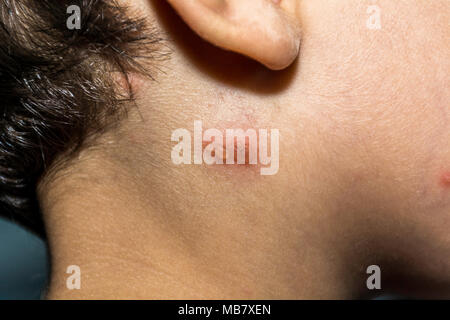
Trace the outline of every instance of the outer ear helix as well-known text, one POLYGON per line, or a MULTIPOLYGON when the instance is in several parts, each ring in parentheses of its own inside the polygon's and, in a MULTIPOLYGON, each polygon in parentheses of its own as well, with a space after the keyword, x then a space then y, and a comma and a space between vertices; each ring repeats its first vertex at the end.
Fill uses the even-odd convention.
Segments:
POLYGON ((261 63, 270 69, 279 70, 286 68, 297 58, 299 52, 301 35, 300 28, 300 22, 298 18, 296 0, 225 0, 214 2, 207 0, 167 0, 175 9, 186 23, 200 36, 207 41, 217 46, 246 56, 261 63))

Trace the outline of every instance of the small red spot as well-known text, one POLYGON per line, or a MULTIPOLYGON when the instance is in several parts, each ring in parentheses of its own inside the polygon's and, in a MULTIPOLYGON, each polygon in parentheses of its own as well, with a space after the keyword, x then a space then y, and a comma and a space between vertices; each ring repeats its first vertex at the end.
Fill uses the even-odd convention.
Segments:
POLYGON ((447 172, 442 173, 440 183, 443 187, 450 188, 450 171, 445 171, 447 172))

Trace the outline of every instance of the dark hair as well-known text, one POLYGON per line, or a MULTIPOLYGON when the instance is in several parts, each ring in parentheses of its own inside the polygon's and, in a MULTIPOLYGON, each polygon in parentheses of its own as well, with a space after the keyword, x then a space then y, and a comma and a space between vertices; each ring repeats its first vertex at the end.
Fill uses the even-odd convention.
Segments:
POLYGON ((118 94, 111 72, 120 72, 127 80, 129 71, 148 74, 149 70, 140 63, 141 59, 155 58, 162 40, 156 31, 150 28, 143 19, 132 18, 127 9, 110 0, 0 0, 0 111, 1 115, 0 134, 0 214, 8 217, 41 235, 45 234, 36 194, 37 184, 57 157, 63 154, 73 155, 81 147, 88 136, 103 131, 108 120, 124 108, 124 102, 133 98, 130 85, 126 95, 118 94), (81 10, 81 29, 71 30, 67 26, 67 7, 77 5, 81 10))

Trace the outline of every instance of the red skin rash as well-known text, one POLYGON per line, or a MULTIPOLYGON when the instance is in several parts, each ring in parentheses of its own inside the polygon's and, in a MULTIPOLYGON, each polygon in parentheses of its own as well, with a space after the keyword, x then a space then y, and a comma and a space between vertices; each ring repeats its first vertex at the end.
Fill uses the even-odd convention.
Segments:
MULTIPOLYGON (((247 169, 254 168, 258 173, 260 169, 259 160, 259 141, 258 126, 253 122, 255 122, 251 115, 244 113, 238 120, 230 121, 225 121, 223 120, 219 123, 207 123, 203 124, 203 132, 209 128, 216 128, 222 133, 223 139, 222 145, 223 147, 223 152, 221 156, 223 164, 218 166, 225 167, 227 171, 240 168, 241 169, 247 169), (238 158, 237 152, 239 147, 236 139, 234 142, 234 165, 226 165, 226 149, 227 145, 226 132, 227 129, 242 129, 244 132, 250 129, 256 131, 256 135, 257 139, 256 144, 256 148, 257 164, 249 164, 249 155, 250 151, 249 140, 245 139, 244 147, 245 159, 245 164, 237 164, 238 158)), ((202 152, 204 151, 205 147, 211 143, 211 141, 206 141, 202 140, 202 152)))
MULTIPOLYGON (((244 153, 245 151, 245 164, 237 164, 238 158, 237 149, 238 151, 238 145, 236 139, 234 142, 234 164, 236 165, 243 166, 250 166, 249 159, 249 152, 250 154, 249 148, 250 148, 248 139, 246 139, 245 142, 244 149, 245 147, 244 153)), ((224 166, 226 163, 226 137, 223 138, 223 144, 222 142, 223 148, 222 159, 224 166)), ((206 147, 207 146, 212 142, 210 141, 204 141, 203 139, 202 144, 202 153, 206 147)), ((259 147, 258 144, 256 150, 257 152, 257 156, 259 151, 259 147)))
POLYGON ((446 171, 442 173, 440 179, 440 185, 444 188, 450 188, 450 171, 446 171))

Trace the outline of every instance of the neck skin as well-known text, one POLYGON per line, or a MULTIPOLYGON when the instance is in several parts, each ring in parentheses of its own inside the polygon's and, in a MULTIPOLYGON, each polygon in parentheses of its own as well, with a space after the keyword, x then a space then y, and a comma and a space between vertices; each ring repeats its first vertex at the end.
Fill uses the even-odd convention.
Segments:
MULTIPOLYGON (((386 200, 379 208, 381 188, 371 186, 380 176, 364 146, 357 150, 354 140, 353 108, 345 125, 341 115, 337 124, 320 106, 311 106, 302 94, 304 85, 297 73, 305 68, 291 68, 285 72, 273 74, 248 61, 206 45, 192 36, 187 28, 177 25, 173 34, 188 33, 175 42, 188 41, 184 49, 177 48, 165 66, 169 72, 158 76, 158 83, 142 84, 138 97, 139 115, 130 114, 126 124, 106 143, 85 152, 54 177, 47 177, 40 187, 40 198, 49 240, 52 268, 48 298, 206 299, 259 299, 352 298, 368 294, 366 267, 384 262, 381 256, 373 256, 374 252, 389 252, 390 236, 385 234, 389 212, 386 200), (263 177, 256 170, 190 165, 177 167, 170 162, 171 132, 178 128, 191 129, 195 120, 203 120, 204 128, 280 128, 280 170, 275 176, 263 177), (72 264, 81 268, 81 290, 67 290, 67 268, 72 264), (205 57, 194 63, 190 62, 189 48, 202 48, 205 57), (203 63, 210 67, 197 68, 203 63)), ((173 27, 173 18, 165 28, 173 27)))
MULTIPOLYGON (((391 203, 380 201, 383 188, 374 186, 380 179, 380 171, 363 145, 358 149, 353 137, 360 135, 355 131, 354 108, 345 116, 331 117, 322 107, 310 104, 304 96, 305 79, 296 74, 306 68, 301 67, 274 74, 238 57, 204 44, 192 36, 190 31, 171 18, 164 28, 174 28, 173 33, 179 46, 165 66, 168 72, 158 75, 158 82, 142 86, 138 95, 139 115, 130 112, 129 118, 119 131, 85 152, 41 184, 39 194, 49 240, 52 268, 48 298, 154 299, 260 299, 353 298, 368 294, 366 287, 366 268, 373 264, 382 265, 386 258, 380 255, 391 252, 392 234, 387 233, 391 203), (191 129, 195 120, 203 120, 205 128, 280 128, 280 170, 275 176, 261 177, 258 170, 189 165, 177 167, 170 162, 171 132, 178 128, 191 129), (81 268, 81 290, 67 290, 67 266, 76 265, 81 268), (201 52, 206 55, 194 63, 190 60, 201 52), (197 48, 195 55, 189 55, 191 48, 197 48)), ((303 60, 308 58, 307 46, 303 52, 303 60)), ((388 267, 383 265, 383 276, 388 267)), ((399 226, 396 235, 402 234, 399 226)))
POLYGON ((85 152, 54 177, 47 177, 40 186, 39 195, 51 249, 52 269, 48 298, 233 298, 237 299, 254 298, 350 298, 368 294, 366 267, 378 264, 382 270, 382 289, 388 289, 387 277, 403 274, 405 281, 394 286, 427 290, 435 295, 439 287, 448 293, 449 281, 447 276, 449 244, 448 194, 445 181, 436 189, 434 176, 449 163, 446 115, 445 77, 428 70, 444 70, 444 50, 433 50, 433 59, 428 59, 430 48, 441 48, 446 38, 443 2, 412 6, 392 1, 378 1, 383 10, 383 29, 374 33, 364 26, 366 7, 353 1, 301 1, 305 13, 302 52, 297 65, 282 73, 271 73, 198 39, 158 1, 141 1, 149 14, 157 10, 156 20, 172 39, 176 49, 155 82, 141 90, 144 96, 138 101, 140 112, 113 142, 85 152), (263 178, 245 170, 225 172, 196 165, 176 167, 170 162, 170 137, 173 129, 192 127, 195 120, 202 120, 207 128, 232 128, 280 128, 280 171, 274 176, 263 178), (71 264, 81 267, 81 290, 68 290, 66 270, 71 264), (432 35, 424 47, 419 33, 406 38, 400 35, 411 29, 410 20, 432 35), (392 47, 392 38, 401 39, 392 47), (421 281, 427 288, 415 287, 421 281), (427 23, 431 16, 437 24, 427 23), (386 12, 395 12, 393 20, 386 12))
MULTIPOLYGON (((294 208, 302 214, 293 215, 284 207, 286 214, 259 211, 247 216, 233 206, 233 200, 228 198, 229 208, 217 204, 217 213, 201 214, 204 199, 196 199, 196 209, 185 212, 163 209, 170 208, 170 198, 160 189, 154 192, 140 186, 127 172, 102 157, 90 154, 82 155, 78 161, 41 185, 40 195, 48 232, 52 268, 50 285, 47 298, 54 299, 251 299, 352 298, 369 293, 365 288, 366 273, 362 266, 371 264, 365 246, 356 244, 368 244, 369 240, 358 235, 358 219, 349 217, 353 212, 351 202, 344 207, 343 202, 336 197, 331 185, 311 185, 296 194, 296 199, 303 207, 294 208), (66 289, 67 269, 72 264, 81 268, 81 290, 66 289), (155 197, 169 200, 161 205, 151 199, 155 197)), ((243 206, 251 200, 239 199, 243 206)))

